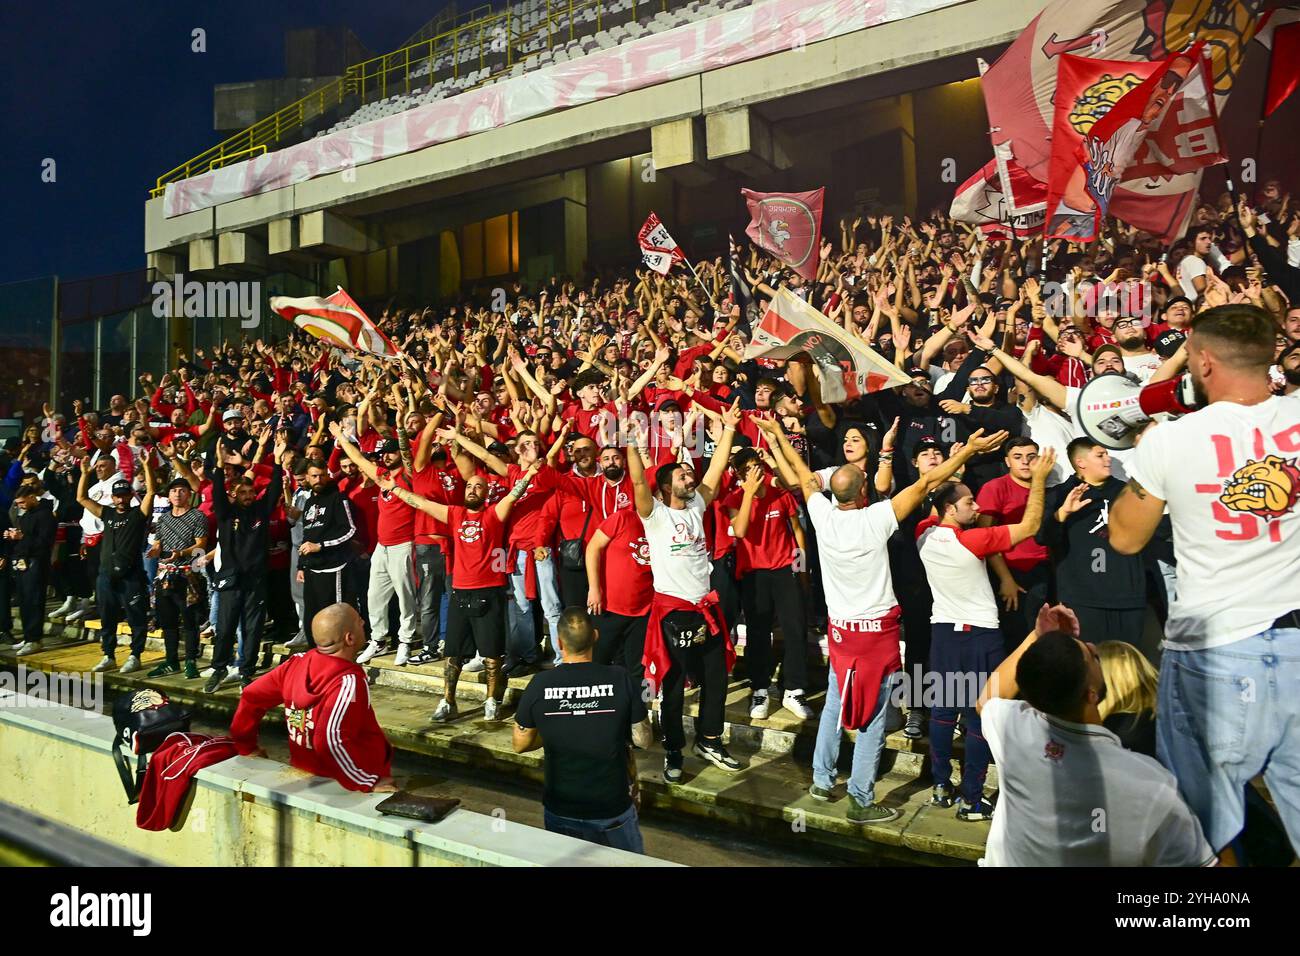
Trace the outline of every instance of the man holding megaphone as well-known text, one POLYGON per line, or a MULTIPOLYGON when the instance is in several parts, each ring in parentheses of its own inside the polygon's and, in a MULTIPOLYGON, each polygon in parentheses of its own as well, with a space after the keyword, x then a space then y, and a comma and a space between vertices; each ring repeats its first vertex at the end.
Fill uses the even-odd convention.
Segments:
POLYGON ((1200 820, 1213 849, 1221 852, 1243 829, 1246 786, 1262 771, 1294 849, 1300 850, 1300 586, 1300 404, 1293 397, 1272 395, 1268 373, 1274 358, 1277 325, 1267 313, 1249 304, 1230 304, 1209 309, 1194 319, 1186 347, 1191 393, 1200 410, 1147 430, 1129 461, 1130 481, 1110 510, 1110 545, 1121 554, 1136 554, 1149 542, 1167 506, 1172 524, 1177 568, 1176 596, 1167 621, 1157 709, 1157 755, 1178 779, 1179 789, 1200 820))

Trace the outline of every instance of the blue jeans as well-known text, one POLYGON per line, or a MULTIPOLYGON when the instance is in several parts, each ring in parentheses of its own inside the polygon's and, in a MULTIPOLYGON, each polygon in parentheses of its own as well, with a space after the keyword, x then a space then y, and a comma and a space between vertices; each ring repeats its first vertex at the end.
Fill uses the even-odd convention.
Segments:
MULTIPOLYGON (((861 803, 868 805, 875 803, 874 786, 880 755, 883 750, 888 699, 894 677, 891 673, 882 681, 873 716, 866 727, 858 729, 852 761, 848 792, 861 803)), ((821 713, 815 745, 813 761, 813 781, 816 786, 829 790, 834 786, 841 739, 841 689, 833 665, 828 669, 828 685, 825 703, 821 713)))
POLYGON ((1180 792, 1201 823, 1206 838, 1217 852, 1229 844, 1242 830, 1245 817, 1245 790, 1252 778, 1262 772, 1293 848, 1300 852, 1300 628, 1270 629, 1229 645, 1205 650, 1164 650, 1161 663, 1157 709, 1157 757, 1177 778, 1180 792))
POLYGON ((596 844, 639 854, 644 854, 643 838, 639 828, 637 811, 633 804, 622 814, 614 818, 585 820, 559 816, 544 808, 544 824, 546 830, 572 837, 596 844))
MULTIPOLYGON (((521 550, 517 555, 517 569, 510 577, 510 599, 508 607, 507 658, 536 663, 538 642, 533 622, 531 602, 526 595, 526 569, 527 553, 521 550)), ((551 549, 547 559, 536 561, 536 573, 538 581, 538 593, 553 643, 558 630, 559 617, 562 610, 555 572, 555 549, 551 549)))

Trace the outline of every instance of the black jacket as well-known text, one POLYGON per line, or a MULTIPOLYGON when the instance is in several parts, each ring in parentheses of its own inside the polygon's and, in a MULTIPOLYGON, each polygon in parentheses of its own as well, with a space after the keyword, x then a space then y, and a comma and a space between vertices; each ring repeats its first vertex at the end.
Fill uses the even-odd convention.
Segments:
POLYGON ((300 557, 299 566, 307 570, 319 570, 339 567, 351 560, 356 554, 357 524, 356 517, 347 498, 340 493, 336 485, 332 483, 321 491, 312 493, 305 503, 302 517, 303 541, 323 545, 320 551, 300 557))
POLYGON ((230 586, 237 576, 264 573, 269 549, 269 518, 279 497, 281 485, 281 466, 277 463, 273 465, 269 485, 262 495, 244 508, 228 499, 224 483, 224 470, 211 461, 213 513, 217 520, 217 538, 221 553, 221 567, 216 576, 216 586, 219 590, 230 586))
POLYGON ((23 536, 20 540, 8 540, 4 542, 11 565, 18 560, 25 560, 30 567, 39 567, 48 570, 56 535, 57 523, 49 500, 42 498, 35 509, 16 515, 13 526, 22 532, 23 536))

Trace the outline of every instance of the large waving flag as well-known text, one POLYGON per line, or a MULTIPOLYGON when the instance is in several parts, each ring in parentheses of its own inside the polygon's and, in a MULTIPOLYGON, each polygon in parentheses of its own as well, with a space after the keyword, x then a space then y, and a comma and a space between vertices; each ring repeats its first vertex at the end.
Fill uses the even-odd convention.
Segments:
POLYGON ((400 352, 341 286, 335 293, 327 297, 271 297, 270 304, 272 311, 319 339, 330 342, 340 348, 362 351, 387 359, 400 359, 400 352))
POLYGON ((828 402, 838 402, 910 382, 906 375, 859 339, 827 319, 824 315, 783 286, 772 301, 746 349, 744 359, 763 357, 782 359, 805 351, 811 356, 820 373, 823 398, 828 402))
POLYGON ((763 193, 743 188, 741 192, 752 219, 745 232, 756 245, 785 263, 805 280, 816 280, 819 264, 822 215, 825 187, 811 191, 790 193, 763 193))
POLYGON ((1024 238, 1041 233, 1044 219, 1045 191, 1043 184, 1029 177, 1017 163, 1010 161, 1000 170, 997 160, 993 159, 957 188, 950 209, 951 218, 978 225, 985 236, 992 239, 1024 238))
MULTIPOLYGON (((1157 64, 1196 41, 1204 41, 1211 54, 1211 78, 1215 103, 1220 114, 1240 68, 1246 46, 1258 28, 1263 0, 1051 0, 983 76, 982 83, 994 147, 1006 143, 1012 157, 1032 177, 1046 184, 1049 179, 1059 59, 1069 53, 1130 64, 1157 64)), ((1158 175, 1117 185, 1111 202, 1110 213, 1148 232, 1167 238, 1182 234, 1190 218, 1200 174, 1197 168, 1170 176, 1158 175)), ((1090 93, 1092 103, 1109 106, 1118 100, 1118 87, 1111 83, 1090 93)), ((1182 160, 1176 138, 1171 145, 1175 155, 1167 157, 1176 167, 1182 160)), ((1157 138, 1148 135, 1147 147, 1157 138)))
POLYGON ((1258 32, 1257 39, 1270 50, 1270 68, 1263 116, 1270 116, 1300 85, 1300 10, 1289 8, 1270 10, 1258 32))
POLYGON ((668 273, 673 263, 686 260, 684 254, 655 213, 652 211, 638 233, 638 244, 642 254, 643 262, 651 269, 663 275, 668 273))

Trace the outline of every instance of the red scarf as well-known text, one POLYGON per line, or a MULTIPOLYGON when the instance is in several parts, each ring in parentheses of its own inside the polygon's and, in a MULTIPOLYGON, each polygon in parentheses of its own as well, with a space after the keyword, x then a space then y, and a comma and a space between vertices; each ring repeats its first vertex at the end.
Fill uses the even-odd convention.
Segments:
POLYGON ((883 617, 872 620, 838 621, 828 623, 828 650, 831 664, 839 682, 841 706, 840 719, 844 729, 860 730, 866 726, 875 714, 881 684, 885 676, 901 669, 902 665, 899 649, 899 626, 901 610, 897 605, 883 617))
POLYGON ((673 611, 697 611, 703 615, 711 635, 722 634, 725 642, 725 665, 727 673, 731 673, 736 657, 729 630, 723 616, 717 591, 710 591, 697 604, 655 591, 647 623, 642 663, 652 691, 657 693, 662 682, 673 666, 662 633, 662 622, 665 615, 673 611))

